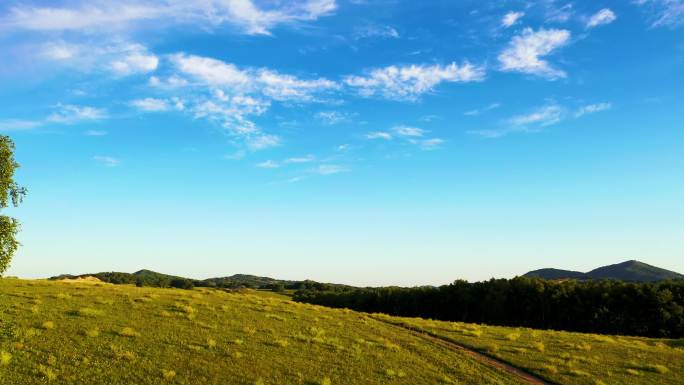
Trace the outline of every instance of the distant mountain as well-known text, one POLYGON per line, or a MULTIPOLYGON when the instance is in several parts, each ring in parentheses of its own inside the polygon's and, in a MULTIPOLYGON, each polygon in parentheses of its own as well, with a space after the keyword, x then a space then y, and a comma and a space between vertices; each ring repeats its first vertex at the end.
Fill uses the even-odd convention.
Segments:
POLYGON ((523 276, 534 278, 541 278, 550 280, 569 279, 587 279, 589 278, 586 273, 579 272, 575 271, 558 269, 552 268, 543 268, 545 269, 534 270, 527 273, 523 276))
POLYGON ((549 268, 536 270, 528 272, 523 276, 555 280, 571 279, 584 280, 589 280, 610 279, 635 282, 653 282, 674 279, 684 279, 684 275, 634 260, 601 267, 585 273, 574 271, 564 270, 549 268))

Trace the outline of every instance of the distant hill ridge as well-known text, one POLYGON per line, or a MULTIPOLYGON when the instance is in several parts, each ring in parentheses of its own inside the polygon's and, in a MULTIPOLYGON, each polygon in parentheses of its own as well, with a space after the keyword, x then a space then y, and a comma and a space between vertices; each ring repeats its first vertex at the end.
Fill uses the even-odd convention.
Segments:
POLYGON ((118 284, 134 284, 140 286, 171 287, 184 288, 200 287, 237 288, 269 289, 277 291, 286 290, 313 289, 322 290, 334 288, 342 288, 350 286, 338 284, 321 283, 309 280, 300 281, 284 280, 245 274, 236 274, 231 276, 210 278, 201 280, 159 273, 151 270, 143 269, 133 273, 119 272, 104 272, 76 275, 66 274, 50 277, 49 280, 72 280, 93 277, 103 282, 118 284))
POLYGON ((523 275, 524 277, 541 278, 551 280, 563 280, 567 279, 586 280, 612 279, 617 280, 635 282, 654 282, 666 280, 684 279, 684 275, 675 272, 660 268, 635 260, 630 260, 621 263, 600 267, 586 273, 575 271, 551 268, 547 268, 531 271, 523 275))

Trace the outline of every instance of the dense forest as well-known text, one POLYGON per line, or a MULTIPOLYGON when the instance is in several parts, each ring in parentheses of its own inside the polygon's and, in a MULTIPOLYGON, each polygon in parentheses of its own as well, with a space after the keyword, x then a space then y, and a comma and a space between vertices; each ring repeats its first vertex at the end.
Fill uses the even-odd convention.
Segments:
POLYGON ((684 281, 666 281, 658 283, 630 283, 608 280, 583 282, 571 281, 562 282, 522 277, 511 279, 492 279, 488 281, 470 283, 460 280, 446 286, 406 288, 393 287, 377 288, 336 288, 330 287, 326 290, 299 290, 292 297, 297 301, 339 308, 347 308, 360 311, 385 313, 392 315, 508 326, 514 326, 584 332, 655 337, 684 338, 684 281))

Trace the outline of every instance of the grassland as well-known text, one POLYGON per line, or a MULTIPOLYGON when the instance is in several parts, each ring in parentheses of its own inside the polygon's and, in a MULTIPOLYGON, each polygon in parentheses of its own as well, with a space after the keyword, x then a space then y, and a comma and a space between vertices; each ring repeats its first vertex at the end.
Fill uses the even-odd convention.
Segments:
POLYGON ((554 383, 563 384, 591 385, 612 384, 640 384, 679 385, 684 384, 684 340, 653 339, 636 337, 612 336, 492 326, 428 320, 413 318, 402 318, 376 314, 375 318, 390 323, 427 333, 470 348, 509 363, 554 383))
POLYGON ((286 296, 265 292, 228 292, 210 289, 189 290, 145 288, 88 282, 75 283, 0 279, 0 385, 44 384, 239 384, 252 385, 281 384, 330 385, 347 384, 524 384, 521 379, 483 363, 465 352, 435 343, 408 329, 420 330, 477 350, 560 384, 680 384, 684 382, 684 349, 682 341, 592 335, 508 328, 373 315, 292 302, 286 296))
POLYGON ((412 334, 359 313, 291 302, 287 297, 263 292, 230 293, 218 290, 200 289, 191 290, 139 288, 133 286, 92 283, 73 283, 0 279, 0 385, 42 384, 240 384, 258 385, 275 384, 324 384, 519 384, 523 382, 499 370, 484 365, 466 354, 424 340, 412 334))

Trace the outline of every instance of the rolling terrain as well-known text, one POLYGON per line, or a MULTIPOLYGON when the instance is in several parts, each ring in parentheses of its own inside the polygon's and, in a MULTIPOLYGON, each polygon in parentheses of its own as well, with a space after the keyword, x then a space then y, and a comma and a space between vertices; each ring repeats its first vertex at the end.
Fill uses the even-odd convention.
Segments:
POLYGON ((293 302, 283 295, 255 290, 229 291, 203 288, 188 290, 113 285, 92 281, 33 281, 0 278, 0 385, 38 384, 315 384, 327 385, 346 384, 602 384, 619 383, 642 384, 681 384, 684 356, 681 340, 674 340, 605 336, 486 326, 374 315, 293 302))
POLYGON ((522 276, 533 278, 539 278, 551 280, 563 280, 567 279, 588 280, 596 280, 607 279, 634 282, 654 282, 666 280, 679 280, 684 279, 684 275, 675 272, 660 268, 635 260, 629 260, 621 263, 600 267, 585 273, 576 271, 558 269, 554 268, 547 268, 530 271, 522 276))

